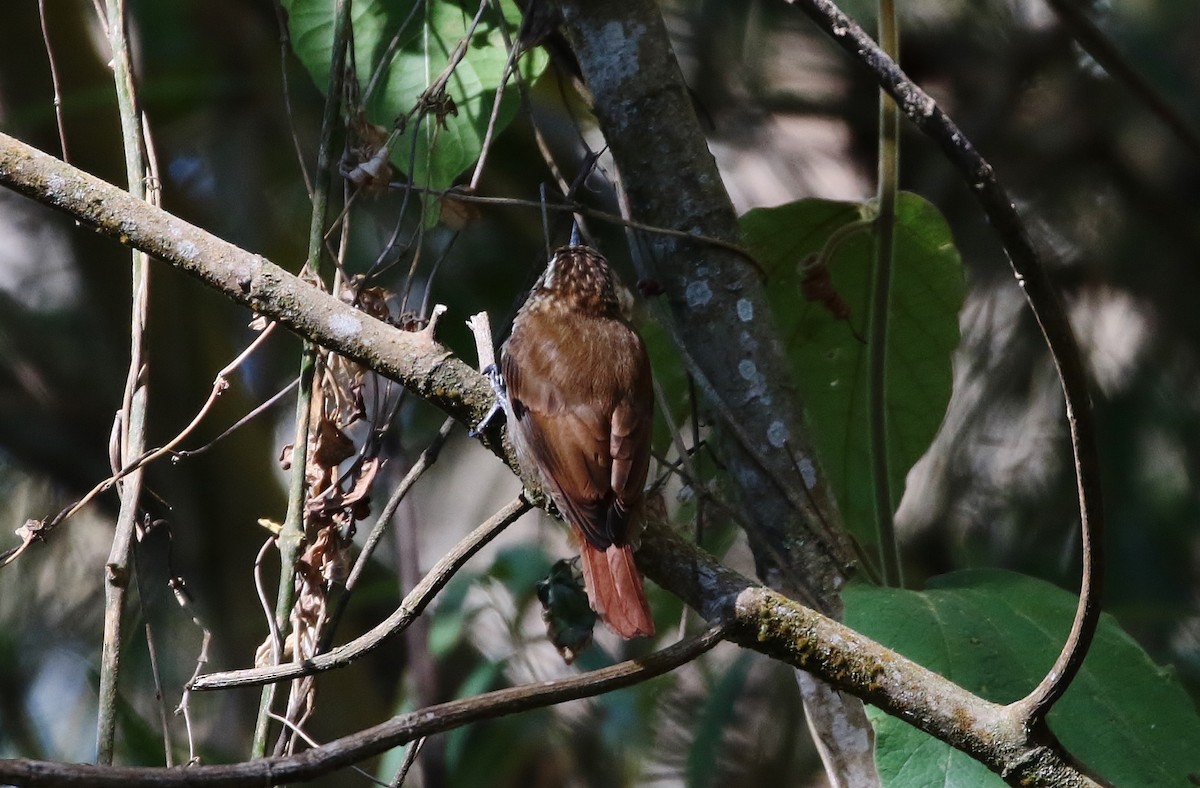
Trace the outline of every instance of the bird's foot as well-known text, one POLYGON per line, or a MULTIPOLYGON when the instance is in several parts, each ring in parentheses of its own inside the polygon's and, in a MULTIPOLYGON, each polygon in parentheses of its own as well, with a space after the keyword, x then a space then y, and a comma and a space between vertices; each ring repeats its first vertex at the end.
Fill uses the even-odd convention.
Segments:
POLYGON ((506 388, 496 364, 491 364, 482 371, 487 376, 495 394, 496 399, 489 410, 478 424, 468 432, 470 437, 476 437, 489 427, 492 422, 498 415, 503 413, 507 398, 506 388))

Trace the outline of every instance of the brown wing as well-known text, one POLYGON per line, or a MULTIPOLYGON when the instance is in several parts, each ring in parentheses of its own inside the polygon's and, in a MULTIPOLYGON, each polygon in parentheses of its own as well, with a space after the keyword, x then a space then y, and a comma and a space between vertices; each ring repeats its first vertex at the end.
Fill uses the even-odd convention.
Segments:
POLYGON ((650 429, 652 424, 652 387, 648 361, 639 337, 627 326, 615 320, 598 321, 580 334, 565 336, 558 322, 539 314, 526 314, 502 353, 501 369, 515 422, 509 425, 522 460, 533 469, 566 519, 600 550, 625 541, 630 513, 640 498, 648 466, 650 429))
POLYGON ((614 496, 606 529, 616 543, 625 543, 630 537, 629 522, 634 510, 640 503, 648 471, 653 422, 653 387, 648 357, 640 338, 630 330, 631 345, 622 355, 622 361, 625 366, 619 373, 633 382, 616 404, 610 420, 610 441, 609 451, 612 462, 609 483, 614 496))

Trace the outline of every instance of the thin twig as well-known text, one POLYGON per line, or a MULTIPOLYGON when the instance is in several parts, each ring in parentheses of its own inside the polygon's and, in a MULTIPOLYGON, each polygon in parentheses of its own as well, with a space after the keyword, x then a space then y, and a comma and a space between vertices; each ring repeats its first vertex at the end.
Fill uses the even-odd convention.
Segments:
POLYGON ((288 27, 286 15, 280 0, 276 0, 272 4, 274 8, 279 35, 281 90, 290 134, 296 154, 297 162, 307 193, 311 200, 313 193, 313 186, 304 157, 295 121, 295 115, 291 99, 288 71, 288 64, 291 53, 290 33, 288 27))
POLYGON ((480 312, 470 317, 465 323, 472 332, 475 342, 479 369, 481 373, 485 373, 488 368, 495 366, 495 347, 489 319, 487 312, 480 312))
MULTIPOLYGON (((208 661, 208 651, 212 636, 211 631, 203 622, 194 605, 183 578, 173 572, 168 583, 178 604, 189 614, 193 623, 201 632, 201 645, 191 679, 199 675, 208 661)), ((175 712, 183 717, 188 742, 189 766, 199 761, 195 745, 194 734, 190 710, 190 691, 186 684, 175 712)))
POLYGON ((909 119, 940 146, 949 161, 960 170, 1003 243, 1019 285, 1023 290, 1055 363, 1063 390, 1079 494, 1083 565, 1079 602, 1069 635, 1052 669, 1026 698, 1016 703, 1026 714, 1029 728, 1039 725, 1079 671, 1098 626, 1104 577, 1103 546, 1104 519, 1099 459, 1085 367, 1080 349, 1056 290, 1013 203, 997 179, 993 169, 951 119, 870 39, 858 24, 841 12, 831 0, 788 0, 802 9, 855 60, 868 68, 909 119))
POLYGON ((364 105, 368 104, 370 99, 384 74, 386 74, 389 66, 400 46, 402 34, 414 18, 417 12, 423 8, 425 0, 417 0, 412 6, 408 14, 394 33, 369 79, 367 87, 362 92, 361 100, 364 105))
MULTIPOLYGON (((293 734, 295 738, 301 739, 312 748, 320 748, 322 745, 305 731, 302 726, 285 717, 272 713, 271 718, 293 734)), ((351 770, 359 774, 370 782, 383 788, 390 788, 389 784, 378 779, 360 767, 351 765, 351 770)))
POLYGON ((444 190, 425 190, 429 194, 441 196, 447 199, 479 204, 535 208, 539 210, 547 209, 563 212, 576 213, 605 222, 658 235, 685 239, 723 249, 739 255, 762 272, 761 266, 749 251, 740 245, 712 236, 653 225, 589 207, 574 201, 557 202, 526 200, 518 198, 484 196, 468 194, 459 189, 452 188, 444 190))
POLYGON ((153 630, 146 607, 145 598, 141 584, 142 571, 139 551, 135 543, 133 551, 134 564, 133 583, 135 588, 140 616, 144 623, 144 631, 152 678, 155 690, 155 699, 163 741, 165 766, 169 767, 174 765, 174 758, 169 721, 157 651, 154 640, 153 630))
POLYGON ((200 676, 191 682, 191 690, 203 691, 270 684, 345 666, 378 647, 388 638, 406 628, 455 574, 463 564, 506 527, 530 509, 530 504, 522 497, 518 497, 492 516, 445 554, 412 590, 390 616, 367 633, 344 645, 300 663, 216 673, 200 676))
POLYGON ((240 418, 229 427, 207 443, 194 449, 181 450, 174 453, 173 459, 180 460, 200 455, 207 452, 220 442, 272 407, 299 385, 299 378, 293 378, 289 383, 269 398, 240 418))
POLYGON ((38 6, 39 22, 50 71, 53 94, 53 102, 62 160, 69 161, 68 149, 63 115, 61 86, 56 61, 50 39, 45 10, 45 0, 38 0, 38 6))
MULTIPOLYGON (((520 53, 518 45, 508 40, 507 34, 505 37, 508 53, 505 65, 501 73, 488 122, 477 162, 468 186, 468 191, 475 192, 478 188, 494 138, 506 87, 509 79, 516 66, 517 59, 520 53)), ((506 33, 506 23, 502 9, 497 8, 500 29, 506 33)), ((485 6, 489 0, 484 0, 485 6)))
POLYGON ((407 750, 403 761, 394 778, 388 788, 401 788, 406 779, 407 775, 423 747, 427 737, 421 737, 410 744, 407 750))

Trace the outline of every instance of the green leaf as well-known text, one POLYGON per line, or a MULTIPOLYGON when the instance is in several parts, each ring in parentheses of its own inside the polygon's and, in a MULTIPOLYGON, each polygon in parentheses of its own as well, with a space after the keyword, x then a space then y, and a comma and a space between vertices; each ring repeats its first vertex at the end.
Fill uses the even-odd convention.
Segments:
MULTIPOLYGON (((1018 700, 1034 687, 1053 664, 1071 626, 1077 597, 1050 584, 1027 576, 996 570, 971 570, 936 578, 925 592, 852 585, 845 592, 847 624, 985 698, 1002 704, 1018 700)), ((1106 614, 1080 673, 1048 717, 1050 726, 1070 753, 1117 785, 1187 786, 1189 774, 1200 774, 1200 716, 1173 671, 1159 666, 1106 614)), ((964 754, 875 709, 870 711, 877 735, 877 761, 887 786, 968 785, 1004 785, 1001 780, 964 754)))
MULTIPOLYGON (((457 113, 441 116, 414 114, 391 149, 391 162, 415 184, 437 190, 451 186, 455 178, 479 158, 495 97, 509 55, 500 24, 506 25, 509 39, 514 41, 521 16, 512 0, 502 0, 503 21, 488 11, 472 33, 470 28, 479 3, 462 0, 355 0, 351 9, 356 71, 361 90, 366 91, 394 37, 399 42, 365 107, 369 121, 388 128, 415 109, 419 98, 439 76, 459 42, 470 35, 466 53, 445 89, 457 113)), ((327 88, 333 37, 333 4, 327 0, 282 0, 288 14, 293 49, 323 92, 327 88)), ((540 48, 524 53, 520 67, 525 79, 532 81, 546 65, 546 57, 540 48)), ((512 119, 518 105, 517 90, 511 84, 503 96, 496 131, 503 129, 512 119)))
MULTIPOLYGON (((867 205, 808 199, 773 208, 751 210, 740 220, 746 244, 768 271, 770 300, 805 405, 815 450, 851 532, 863 542, 875 542, 870 453, 866 338, 875 238, 867 205), (847 319, 840 319, 827 307, 834 301, 808 300, 800 293, 805 261, 821 252, 832 234, 857 223, 863 228, 846 236, 827 259, 832 287, 827 296, 836 295, 850 311, 847 319)), ((951 356, 959 341, 958 315, 966 293, 961 262, 947 226, 936 208, 915 194, 901 193, 898 198, 886 375, 888 460, 894 506, 900 501, 907 473, 929 446, 942 421, 951 393, 952 377, 951 356)))

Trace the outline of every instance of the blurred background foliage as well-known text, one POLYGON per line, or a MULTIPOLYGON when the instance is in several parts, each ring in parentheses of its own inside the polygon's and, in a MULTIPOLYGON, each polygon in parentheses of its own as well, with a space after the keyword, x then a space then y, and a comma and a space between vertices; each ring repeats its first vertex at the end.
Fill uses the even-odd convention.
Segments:
MULTIPOLYGON (((1156 659, 1174 664, 1195 696, 1200 686, 1200 310, 1200 161, 1131 92, 1098 69, 1042 0, 916 0, 901 4, 904 66, 951 114, 1009 187, 1063 289, 1093 372, 1110 524, 1107 607, 1156 659)), ((960 567, 1005 566, 1075 589, 1078 572, 1077 514, 1062 407, 1053 370, 997 242, 958 175, 919 135, 904 131, 901 185, 933 202, 946 215, 969 273, 950 411, 932 449, 911 474, 898 519, 910 583, 960 567)), ((165 208, 295 271, 303 258, 309 210, 295 145, 311 167, 322 102, 306 71, 280 48, 276 12, 269 0, 130 0, 141 92, 162 167, 165 208)), ((756 655, 721 648, 683 672, 611 696, 479 725, 429 741, 413 785, 821 785, 789 670, 756 655)), ((120 399, 127 343, 128 253, 13 195, 0 192, 0 533, 59 510, 107 474, 108 436, 120 399)), ((876 94, 874 84, 792 8, 781 3, 678 0, 662 7, 738 211, 809 196, 861 200, 873 194, 876 94)), ((150 469, 149 514, 163 522, 138 545, 139 583, 124 678, 119 760, 161 764, 164 755, 145 640, 153 637, 170 710, 195 664, 201 631, 175 603, 165 581, 180 575, 214 636, 209 669, 247 666, 265 632, 253 586, 253 558, 267 535, 256 519, 283 517, 283 485, 276 457, 290 434, 291 407, 283 404, 195 458, 150 469)), ((355 667, 321 677, 310 735, 323 741, 428 703, 605 663, 653 647, 598 635, 599 646, 567 669, 544 638, 532 585, 568 547, 557 526, 527 515, 449 587, 432 616, 355 667)), ((115 498, 103 500, 0 573, 0 755, 91 760, 103 575, 115 498)), ((459 433, 404 507, 339 630, 346 639, 376 623, 445 549, 519 490, 510 473, 459 433)), ((486 207, 459 233, 438 226, 422 238, 410 306, 437 301, 451 307, 442 339, 470 361, 475 351, 461 320, 483 309, 505 324, 544 259, 541 217, 531 209, 486 207)), ((252 338, 247 313, 161 265, 152 283, 151 438, 164 441, 191 418, 219 369, 252 338)), ((47 0, 49 32, 62 84, 69 161, 115 183, 124 178, 107 50, 87 0, 47 0)), ((1200 126, 1200 10, 1192 0, 1112 0, 1094 5, 1093 19, 1193 128, 1200 126)), ((48 65, 34 0, 6 3, 0 28, 0 128, 48 151, 59 153, 48 65)), ((195 441, 209 440, 293 376, 300 343, 280 335, 238 375, 195 441)), ((192 698, 198 748, 208 763, 245 757, 257 692, 192 698)), ((480 191, 532 199, 549 179, 523 114, 499 137, 480 191)), ((374 494, 379 502, 436 432, 441 416, 410 398, 399 411, 388 437, 391 458, 374 494)), ((532 90, 533 112, 570 179, 582 155, 553 69, 532 90)), ((402 197, 391 193, 355 208, 349 258, 352 271, 368 269, 392 230, 402 197)), ((674 638, 679 603, 661 593, 651 597, 664 641, 674 638)), ((607 253, 622 267, 627 260, 619 232, 600 228, 607 253)), ((403 292, 412 252, 381 283, 403 292)), ((874 3, 846 0, 843 8, 870 27, 874 3)), ((368 767, 389 780, 403 755, 397 751, 368 767)), ((180 724, 171 721, 174 757, 187 759, 180 724)), ((747 552, 735 542, 726 560, 747 570, 747 552)))

